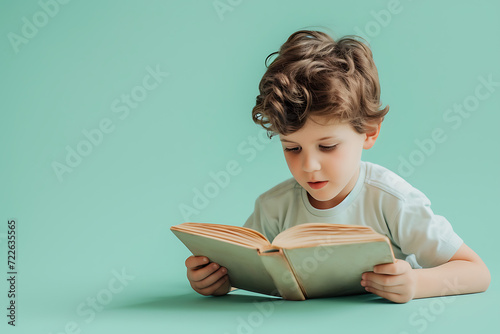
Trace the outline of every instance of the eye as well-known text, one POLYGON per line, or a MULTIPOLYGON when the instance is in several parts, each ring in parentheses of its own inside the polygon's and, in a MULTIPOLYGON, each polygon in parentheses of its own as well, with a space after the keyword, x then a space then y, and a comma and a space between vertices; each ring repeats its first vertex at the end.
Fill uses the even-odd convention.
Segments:
POLYGON ((334 150, 337 146, 338 145, 335 145, 331 146, 320 146, 320 148, 324 151, 330 151, 334 150))
POLYGON ((300 147, 296 147, 292 148, 284 148, 284 151, 287 152, 292 152, 296 153, 300 151, 300 147))

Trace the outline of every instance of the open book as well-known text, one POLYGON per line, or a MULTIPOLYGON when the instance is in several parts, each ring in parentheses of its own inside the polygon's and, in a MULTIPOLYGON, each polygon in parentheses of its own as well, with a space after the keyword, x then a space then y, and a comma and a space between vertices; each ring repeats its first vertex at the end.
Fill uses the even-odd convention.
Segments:
POLYGON ((230 283, 232 287, 280 297, 291 300, 304 300, 310 298, 326 297, 362 293, 366 292, 360 283, 362 272, 373 271, 373 267, 378 264, 393 263, 395 259, 390 240, 386 236, 376 233, 371 227, 355 225, 316 223, 306 223, 289 228, 276 236, 272 243, 257 231, 243 227, 206 223, 183 223, 169 228, 195 256, 205 256, 227 269, 230 283))

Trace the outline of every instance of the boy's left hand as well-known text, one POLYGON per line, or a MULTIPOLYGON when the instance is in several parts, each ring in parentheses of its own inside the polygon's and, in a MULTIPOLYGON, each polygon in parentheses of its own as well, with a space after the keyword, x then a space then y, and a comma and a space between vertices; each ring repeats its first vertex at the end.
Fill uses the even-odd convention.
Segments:
POLYGON ((373 272, 366 272, 362 274, 361 285, 365 287, 366 291, 370 292, 397 303, 405 303, 413 299, 416 293, 417 281, 416 274, 409 263, 403 260, 397 259, 395 263, 376 265, 373 272))

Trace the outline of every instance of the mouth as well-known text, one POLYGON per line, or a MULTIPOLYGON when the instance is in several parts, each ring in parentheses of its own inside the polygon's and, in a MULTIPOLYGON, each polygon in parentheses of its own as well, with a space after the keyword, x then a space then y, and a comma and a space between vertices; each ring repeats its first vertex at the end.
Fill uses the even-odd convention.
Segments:
POLYGON ((320 189, 324 187, 329 182, 327 181, 319 181, 315 182, 308 182, 308 185, 313 189, 320 189))

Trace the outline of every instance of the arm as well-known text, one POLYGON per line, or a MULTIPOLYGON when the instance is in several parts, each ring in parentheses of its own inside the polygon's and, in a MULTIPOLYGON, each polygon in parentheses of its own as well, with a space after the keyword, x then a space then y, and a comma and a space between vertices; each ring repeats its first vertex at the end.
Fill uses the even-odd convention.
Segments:
POLYGON ((451 295, 482 292, 486 291, 489 286, 491 278, 489 270, 479 256, 470 248, 464 243, 448 262, 434 268, 418 269, 414 271, 417 273, 417 289, 415 298, 422 298, 436 296, 451 295))
POLYGON ((476 253, 464 243, 448 262, 433 268, 413 269, 407 261, 399 260, 392 264, 386 264, 375 266, 373 272, 363 273, 361 284, 368 291, 397 303, 405 303, 413 299, 440 296, 481 292, 486 291, 490 283, 490 274, 488 268, 476 253))

